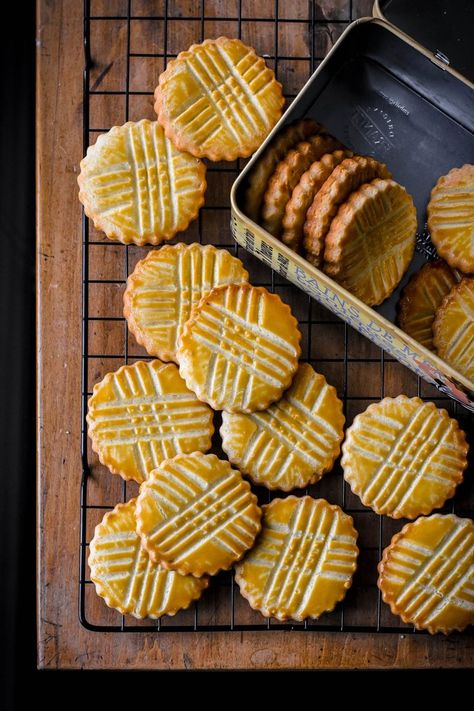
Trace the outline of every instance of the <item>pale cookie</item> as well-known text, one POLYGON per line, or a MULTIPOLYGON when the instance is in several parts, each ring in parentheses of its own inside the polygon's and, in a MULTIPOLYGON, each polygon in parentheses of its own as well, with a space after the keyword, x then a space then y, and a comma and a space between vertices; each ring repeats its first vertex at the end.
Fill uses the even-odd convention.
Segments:
POLYGON ((80 200, 83 204, 86 215, 92 219, 96 228, 102 230, 111 239, 139 245, 150 244, 156 245, 175 236, 179 232, 185 230, 203 205, 206 186, 204 163, 188 153, 178 151, 165 135, 159 123, 144 119, 137 123, 131 122, 111 129, 108 133, 100 135, 95 144, 89 147, 85 158, 81 161, 78 179, 80 200))
POLYGON ((305 221, 307 212, 313 201, 314 197, 322 187, 333 171, 344 159, 352 155, 351 151, 341 150, 323 155, 321 159, 312 163, 310 167, 301 177, 285 207, 284 215, 282 223, 283 231, 280 240, 296 251, 299 251, 303 242, 305 221))
POLYGON ((417 224, 416 210, 412 199, 403 187, 391 180, 376 179, 372 183, 361 186, 340 208, 332 223, 326 238, 324 258, 324 271, 342 286, 370 306, 379 304, 389 296, 399 283, 413 256, 417 224))
POLYGON ((468 379, 474 382, 474 279, 463 278, 459 284, 455 285, 444 299, 437 312, 433 325, 433 341, 439 356, 468 379))
POLYGON ((436 312, 442 301, 458 280, 455 274, 442 259, 435 262, 428 262, 417 272, 411 278, 403 290, 398 303, 398 320, 400 328, 422 345, 430 350, 434 351, 432 327, 436 312))
POLYGON ((439 255, 445 259, 451 267, 456 268, 467 274, 474 274, 474 165, 467 164, 459 168, 453 168, 447 175, 440 178, 431 193, 431 197, 427 208, 428 222, 431 238, 439 255))
POLYGON ((259 219, 261 204, 268 182, 277 165, 294 146, 311 136, 321 131, 321 125, 310 119, 301 119, 283 128, 266 149, 248 175, 247 186, 244 197, 244 213, 256 223, 259 219))
POLYGON ((358 550, 356 543, 358 534, 354 528, 352 518, 344 513, 339 507, 321 499, 316 500, 308 496, 301 498, 290 496, 285 499, 275 499, 263 508, 262 531, 255 546, 236 567, 235 579, 239 586, 241 594, 247 599, 251 607, 259 611, 266 617, 274 617, 282 621, 289 619, 301 621, 307 618, 318 618, 322 613, 331 611, 344 597, 351 584, 356 565, 358 550))
POLYGON ((190 319, 184 326, 177 354, 181 373, 187 384, 203 402, 208 402, 214 409, 232 412, 251 412, 264 409, 280 398, 284 390, 289 386, 298 366, 301 336, 296 319, 292 316, 290 308, 275 294, 269 293, 266 289, 245 284, 233 285, 216 288, 194 309, 190 319))
POLYGON ((226 250, 194 243, 190 245, 180 244, 172 246, 165 246, 158 250, 151 250, 143 260, 138 263, 127 281, 127 287, 124 294, 124 312, 129 328, 138 342, 146 348, 147 352, 165 361, 176 360, 176 352, 180 335, 184 324, 189 318, 193 307, 216 286, 248 281, 248 274, 240 260, 234 257, 226 250))
POLYGON ((383 558, 378 567, 379 574, 378 583, 384 602, 389 603, 393 615, 399 615, 405 623, 413 624, 416 628, 428 630, 432 634, 439 632, 447 634, 455 630, 461 631, 474 622, 474 523, 469 519, 460 518, 452 514, 446 515, 436 514, 426 518, 421 518, 404 526, 402 530, 392 538, 390 545, 384 550, 383 558))
POLYGON ((208 578, 198 579, 190 575, 184 576, 164 568, 158 564, 151 561, 146 551, 142 549, 140 538, 136 532, 136 521, 135 514, 136 498, 125 503, 119 504, 111 511, 106 514, 100 524, 96 526, 94 536, 90 544, 90 552, 88 561, 91 572, 90 576, 98 595, 103 598, 108 607, 118 610, 122 614, 130 614, 137 618, 159 618, 164 615, 175 615, 178 611, 188 608, 193 601, 198 599, 209 583, 208 578))
POLYGON ((346 201, 348 197, 362 185, 368 183, 377 178, 391 178, 391 174, 385 165, 370 157, 354 156, 345 159, 333 170, 320 190, 316 193, 313 201, 308 210, 304 226, 304 246, 314 265, 318 266, 322 264, 326 236, 340 205, 346 201))
POLYGON ((468 445, 464 433, 455 419, 450 418, 446 410, 437 408, 432 402, 425 403, 420 398, 401 395, 396 398, 387 398, 371 405, 362 413, 356 416, 346 432, 341 463, 345 479, 365 506, 372 508, 376 513, 387 515, 393 518, 414 518, 421 514, 428 514, 454 495, 456 486, 461 483, 467 464, 468 445))
POLYGON ((181 52, 176 59, 170 61, 165 71, 160 74, 159 83, 155 91, 155 109, 160 124, 164 127, 166 134, 179 150, 187 151, 196 157, 206 157, 213 161, 230 160, 251 155, 260 145, 281 116, 284 99, 281 85, 276 79, 274 73, 254 51, 238 39, 220 38, 206 40, 201 44, 193 44, 188 51, 181 52))
POLYGON ((341 148, 341 144, 334 138, 326 134, 321 134, 311 137, 306 141, 299 144, 294 149, 290 150, 286 156, 277 166, 269 181, 262 200, 261 217, 261 226, 275 236, 280 236, 286 205, 303 174, 313 162, 321 159, 323 155, 341 148))
POLYGON ((254 483, 272 489, 290 490, 305 487, 318 481, 333 465, 340 452, 340 444, 343 438, 343 425, 345 420, 342 410, 342 403, 338 398, 334 387, 328 385, 324 376, 316 373, 309 364, 300 364, 292 383, 281 399, 266 410, 249 414, 234 414, 223 412, 221 429, 222 447, 231 462, 251 478, 254 483))
POLYGON ((258 506, 256 497, 251 493, 250 486, 236 470, 231 469, 229 462, 219 459, 214 455, 206 455, 196 452, 189 455, 180 455, 161 464, 141 487, 137 503, 137 531, 141 537, 143 546, 153 560, 184 575, 189 573, 197 577, 207 574, 214 575, 220 570, 227 570, 251 548, 260 529, 261 510, 258 506))
POLYGON ((92 448, 99 456, 100 462, 109 468, 112 473, 119 474, 125 479, 132 479, 140 483, 146 479, 150 471, 160 465, 163 460, 182 452, 207 451, 211 446, 211 439, 214 431, 212 410, 189 391, 175 364, 165 364, 158 360, 137 362, 132 365, 123 366, 117 371, 106 375, 102 381, 94 386, 93 393, 88 403, 88 434, 92 442, 92 448))

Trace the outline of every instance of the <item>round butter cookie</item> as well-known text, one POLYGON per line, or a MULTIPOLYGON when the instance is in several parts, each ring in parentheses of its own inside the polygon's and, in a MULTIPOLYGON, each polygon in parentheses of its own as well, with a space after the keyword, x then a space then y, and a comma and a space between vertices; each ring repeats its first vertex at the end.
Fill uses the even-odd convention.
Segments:
POLYGON ((146 482, 141 486, 136 508, 137 528, 143 546, 153 560, 184 575, 189 573, 197 577, 207 574, 214 575, 220 570, 227 570, 252 546, 260 528, 261 511, 249 485, 236 470, 231 469, 229 462, 219 459, 214 455, 206 455, 197 452, 187 455, 179 455, 163 462, 159 468, 153 471, 146 482))
POLYGON ((263 508, 262 531, 255 546, 236 567, 235 579, 239 586, 241 594, 247 599, 251 607, 259 611, 266 617, 274 617, 282 621, 289 619, 301 621, 307 618, 318 618, 322 613, 331 611, 344 597, 351 584, 356 565, 358 550, 356 543, 358 534, 354 528, 352 518, 344 513, 339 507, 324 500, 307 496, 300 498, 291 495, 285 499, 275 499, 263 508))
POLYGON ((203 205, 206 186, 204 163, 188 153, 180 152, 166 137, 162 128, 158 123, 144 119, 138 122, 128 122, 122 126, 113 127, 108 133, 100 135, 95 144, 89 147, 85 158, 81 161, 78 179, 80 200, 83 204, 86 215, 92 219, 96 228, 104 231, 108 238, 125 243, 156 245, 175 236, 179 232, 185 230, 198 214, 199 208, 203 205))
POLYGON ((441 303, 433 323, 433 341, 439 356, 470 380, 474 382, 474 279, 463 278, 459 284, 455 285, 441 303))
POLYGON ((249 284, 231 285, 214 288, 196 307, 183 329, 177 354, 181 375, 200 400, 209 403, 214 409, 232 412, 251 412, 264 409, 280 398, 284 390, 289 386, 298 366, 301 336, 296 319, 292 316, 290 308, 276 295, 261 287, 254 287, 249 284))

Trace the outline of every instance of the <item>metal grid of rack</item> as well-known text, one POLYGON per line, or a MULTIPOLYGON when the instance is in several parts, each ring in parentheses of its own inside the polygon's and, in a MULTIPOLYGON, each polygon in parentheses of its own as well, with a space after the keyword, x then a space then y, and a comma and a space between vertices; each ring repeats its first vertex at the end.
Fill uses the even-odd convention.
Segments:
MULTIPOLYGON (((415 631, 391 615, 376 586, 376 567, 384 547, 404 523, 381 517, 362 506, 344 482, 339 464, 316 485, 305 492, 341 505, 352 516, 359 533, 359 567, 345 602, 316 621, 282 623, 260 617, 241 596, 230 572, 217 575, 199 603, 173 617, 159 621, 128 619, 107 608, 95 594, 87 566, 88 546, 94 528, 107 510, 137 494, 137 486, 109 474, 99 463, 88 442, 85 417, 92 386, 109 371, 148 356, 129 335, 122 311, 122 295, 127 276, 147 249, 110 242, 83 217, 82 465, 83 469, 80 509, 80 548, 79 611, 81 623, 90 630, 113 632, 274 630, 281 629, 410 633, 415 631)), ((146 117, 153 118, 152 99, 159 72, 174 55, 194 42, 223 33, 243 38, 267 59, 286 89, 289 103, 351 19, 371 13, 371 0, 338 0, 332 2, 253 0, 84 0, 84 83, 83 132, 84 149, 113 125, 146 117)), ((302 331, 303 360, 308 361, 336 387, 344 405, 347 424, 371 402, 402 392, 434 400, 455 415, 467 432, 474 420, 453 402, 423 382, 277 274, 238 247, 231 239, 229 189, 244 163, 239 162, 208 164, 206 203, 197 221, 174 241, 197 241, 231 249, 245 261, 252 283, 274 290, 291 306, 302 331)), ((474 489, 469 472, 455 499, 445 509, 468 517, 474 514, 474 489)), ((278 494, 257 490, 263 504, 278 494)), ((213 452, 220 453, 217 437, 213 452)), ((220 423, 216 412, 216 432, 220 423)))

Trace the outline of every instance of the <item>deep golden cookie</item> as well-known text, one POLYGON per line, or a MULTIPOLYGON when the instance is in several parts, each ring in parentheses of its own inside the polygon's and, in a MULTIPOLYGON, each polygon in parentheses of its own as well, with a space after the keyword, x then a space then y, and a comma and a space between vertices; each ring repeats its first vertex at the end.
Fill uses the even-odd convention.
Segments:
POLYGON ((198 579, 190 575, 184 576, 166 569, 150 560, 146 551, 142 549, 140 539, 136 531, 136 521, 135 514, 136 498, 125 503, 119 504, 111 511, 106 513, 101 523, 96 526, 94 536, 90 544, 89 565, 91 572, 90 576, 98 595, 103 598, 108 606, 117 610, 122 614, 130 614, 137 618, 158 618, 164 615, 174 615, 180 610, 188 608, 191 602, 199 598, 208 584, 208 578, 198 579))
POLYGON ((335 167, 320 190, 315 194, 314 199, 308 210, 304 226, 304 246, 313 264, 319 267, 322 263, 326 236, 341 204, 364 183, 368 183, 377 178, 391 178, 391 174, 385 165, 370 157, 354 156, 345 159, 335 167))
POLYGON ((206 186, 204 163, 188 153, 178 151, 166 137, 161 126, 144 118, 137 123, 131 122, 112 128, 108 133, 100 135, 95 144, 89 147, 86 156, 80 163, 81 171, 78 177, 79 199, 83 204, 86 215, 92 219, 96 228, 104 231, 108 238, 139 245, 150 244, 156 245, 175 236, 179 232, 186 229, 191 221, 195 219, 203 203, 206 186))
POLYGON ((474 165, 467 164, 459 168, 453 168, 447 175, 440 178, 431 193, 431 198, 427 208, 428 224, 432 240, 439 255, 445 259, 451 267, 456 268, 467 274, 474 274, 474 165))
POLYGON ((150 471, 160 465, 163 460, 181 452, 206 451, 210 449, 213 430, 213 413, 209 407, 197 399, 193 392, 189 391, 175 364, 165 364, 158 360, 147 362, 140 361, 128 366, 122 366, 118 371, 107 374, 101 382, 95 385, 88 406, 87 422, 93 450, 98 453, 101 463, 108 467, 112 473, 119 474, 125 479, 132 479, 140 483, 146 479, 150 471))
POLYGON ((427 518, 420 518, 408 524, 392 538, 391 544, 384 550, 383 558, 378 567, 379 573, 378 586, 382 592, 383 600, 390 605, 392 613, 400 616, 405 623, 413 624, 418 629, 426 629, 432 634, 439 632, 447 634, 455 630, 461 631, 474 622, 474 524, 471 520, 460 518, 452 514, 446 515, 435 514, 427 518))
POLYGON ((252 546, 260 528, 261 511, 249 485, 236 470, 231 469, 229 462, 219 459, 214 455, 206 455, 196 452, 188 455, 179 455, 172 459, 164 461, 141 487, 136 509, 137 531, 141 537, 143 546, 153 560, 184 575, 189 573, 197 577, 207 574, 214 575, 220 570, 229 568, 252 546))
POLYGON ((241 593, 248 601, 252 608, 258 610, 266 617, 275 617, 280 620, 292 619, 298 621, 308 618, 317 618, 324 612, 333 610, 336 604, 342 600, 351 584, 356 565, 358 550, 356 543, 358 534, 354 528, 352 518, 344 513, 340 508, 322 499, 316 500, 308 496, 301 498, 290 496, 285 499, 275 499, 263 508, 262 531, 255 546, 236 567, 235 578, 241 593))
POLYGON ((412 199, 403 187, 391 180, 378 179, 369 184, 365 184, 350 196, 346 203, 341 206, 331 225, 325 241, 324 271, 350 292, 370 306, 380 304, 393 292, 408 267, 414 252, 417 222, 416 211, 412 199))
POLYGON ((316 373, 309 364, 300 364, 292 383, 281 399, 266 410, 249 414, 223 412, 221 429, 222 447, 231 462, 244 473, 249 475, 255 484, 286 491, 308 486, 319 480, 324 473, 330 470, 339 454, 343 433, 344 416, 342 412, 342 403, 338 398, 334 387, 328 385, 324 376, 316 373))
POLYGON ((264 59, 256 55, 255 50, 237 39, 219 38, 206 40, 201 44, 193 44, 188 51, 181 52, 176 59, 170 61, 165 71, 161 73, 155 93, 155 109, 159 122, 164 128, 166 134, 179 150, 187 151, 198 157, 206 157, 213 161, 230 160, 251 155, 261 144, 280 117, 284 103, 281 84, 276 80, 273 70, 266 66, 264 59))
POLYGON ((321 125, 310 119, 302 119, 284 127, 265 150, 249 174, 247 179, 248 183, 244 198, 244 212, 253 221, 258 222, 262 200, 269 180, 277 165, 294 146, 321 131, 321 125))
POLYGON ((190 245, 180 244, 172 246, 165 246, 158 250, 151 250, 143 260, 138 263, 127 281, 127 286, 124 296, 124 312, 129 328, 138 342, 146 348, 147 352, 166 361, 176 361, 176 352, 179 338, 184 324, 189 318, 193 307, 216 286, 248 281, 248 274, 240 260, 234 257, 226 250, 194 243, 190 245))
POLYGON ((296 319, 292 316, 290 308, 276 295, 261 287, 254 287, 248 284, 217 287, 194 309, 190 319, 184 326, 177 354, 182 377, 199 398, 219 410, 224 409, 230 412, 251 412, 264 409, 280 398, 284 390, 289 386, 298 366, 301 336, 296 319))
POLYGON ((446 410, 437 408, 431 401, 426 403, 417 397, 411 398, 401 395, 396 398, 387 398, 371 405, 362 413, 356 416, 352 424, 346 431, 346 438, 342 446, 343 455, 341 462, 345 478, 364 505, 372 508, 376 513, 388 515, 393 518, 414 518, 421 514, 428 514, 454 495, 456 487, 463 479, 463 473, 467 466, 468 445, 464 433, 455 419, 450 418, 446 410))
POLYGON ((434 351, 432 327, 436 312, 444 298, 458 281, 456 275, 442 259, 435 262, 428 262, 417 272, 412 276, 402 292, 398 305, 398 320, 400 328, 429 350, 434 351))
POLYGON ((463 278, 459 284, 455 285, 441 303, 433 323, 433 341, 439 356, 470 380, 474 381, 474 279, 463 278))

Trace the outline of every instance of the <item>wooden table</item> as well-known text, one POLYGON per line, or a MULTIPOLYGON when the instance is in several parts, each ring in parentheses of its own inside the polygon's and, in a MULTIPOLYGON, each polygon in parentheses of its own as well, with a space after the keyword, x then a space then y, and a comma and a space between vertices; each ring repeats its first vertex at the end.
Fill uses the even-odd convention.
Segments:
MULTIPOLYGON (((224 632, 119 634, 90 632, 80 625, 78 617, 79 497, 81 474, 81 209, 77 197, 76 180, 82 155, 82 4, 76 0, 58 2, 38 1, 37 64, 38 282, 38 667, 46 669, 96 668, 109 669, 228 668, 232 669, 453 667, 473 664, 474 636, 435 637, 420 635, 313 632, 224 632)), ((351 10, 358 15, 370 14, 371 1, 334 0, 317 4, 319 56, 323 55, 343 28, 351 10)), ((91 72, 91 81, 105 90, 114 84, 114 73, 122 71, 119 55, 127 36, 120 21, 117 33, 102 43, 104 53, 91 72)), ((270 23, 248 23, 247 38, 259 51, 271 53, 274 1, 258 0, 259 12, 269 18, 270 23)), ((304 51, 305 39, 296 25, 288 25, 279 36, 280 55, 304 51)), ((134 80, 153 90, 160 62, 142 61, 133 65, 134 80)), ((413 388, 413 377, 396 363, 387 376, 386 393, 413 388)), ((296 93, 304 78, 299 77, 297 63, 281 59, 279 69, 289 93, 296 93)), ((156 51, 162 29, 155 24, 152 29, 143 23, 141 36, 135 39, 143 53, 156 51)), ((92 11, 95 15, 115 13, 119 17, 127 13, 127 0, 112 2, 94 1, 92 11)), ((135 0, 131 10, 133 15, 163 13, 162 1, 135 0)), ((131 114, 152 116, 150 98, 136 94, 131 114)), ((238 29, 216 20, 208 20, 204 29, 209 36, 238 29)), ((109 116, 97 112, 96 122, 121 123, 121 115, 112 101, 109 116)), ((303 1, 292 3, 291 16, 306 19, 309 3, 303 1)), ((179 50, 188 45, 180 32, 171 32, 167 52, 173 52, 170 42, 177 43, 179 50)), ((222 11, 224 4, 206 0, 206 15, 210 17, 222 11)), ((182 2, 184 15, 197 3, 182 2)), ((227 10, 235 15, 236 2, 227 2, 227 10)), ((367 341, 357 342, 367 353, 367 341)), ((111 20, 102 25, 111 29, 111 20)), ((252 5, 243 1, 243 9, 252 5)))

